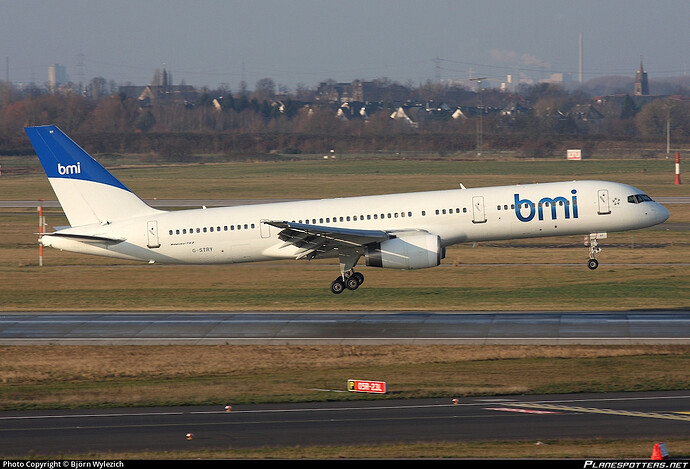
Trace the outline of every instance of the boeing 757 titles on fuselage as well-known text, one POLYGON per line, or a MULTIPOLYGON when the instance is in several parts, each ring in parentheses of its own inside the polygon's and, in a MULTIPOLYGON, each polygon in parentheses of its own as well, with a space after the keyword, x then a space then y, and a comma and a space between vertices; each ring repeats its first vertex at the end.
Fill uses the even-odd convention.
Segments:
POLYGON ((25 128, 71 227, 40 236, 41 245, 74 252, 156 263, 183 264, 221 264, 293 259, 338 258, 341 273, 331 284, 332 293, 358 289, 365 277, 353 269, 363 256, 367 266, 397 269, 421 269, 440 265, 447 247, 459 243, 570 235, 589 235, 589 266, 591 270, 599 265, 595 257, 600 250, 598 242, 606 233, 644 228, 663 223, 670 213, 641 191, 628 185, 603 181, 573 181, 511 186, 448 190, 275 203, 217 208, 165 211, 151 208, 60 130, 52 125, 25 128))

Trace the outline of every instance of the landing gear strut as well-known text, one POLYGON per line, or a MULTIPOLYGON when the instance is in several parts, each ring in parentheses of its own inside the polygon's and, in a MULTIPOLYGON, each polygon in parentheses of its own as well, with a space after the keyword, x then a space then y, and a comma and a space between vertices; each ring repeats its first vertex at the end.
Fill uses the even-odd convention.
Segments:
POLYGON ((601 250, 599 246, 598 239, 600 237, 605 237, 605 234, 592 234, 589 236, 588 243, 586 239, 585 245, 589 245, 589 259, 587 264, 589 269, 592 270, 596 269, 598 266, 598 262, 595 257, 601 250))
POLYGON ((337 277, 331 284, 331 292, 335 294, 339 294, 343 292, 346 288, 350 290, 356 290, 364 281, 364 277, 362 273, 356 272, 352 271, 348 272, 344 277, 342 276, 337 277))

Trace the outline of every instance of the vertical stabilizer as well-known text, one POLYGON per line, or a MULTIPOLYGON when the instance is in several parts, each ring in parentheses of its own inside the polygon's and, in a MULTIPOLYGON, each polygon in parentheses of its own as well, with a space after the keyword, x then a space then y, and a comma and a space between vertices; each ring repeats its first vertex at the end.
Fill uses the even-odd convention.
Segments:
POLYGON ((57 127, 47 126, 27 127, 25 130, 43 167, 55 193, 71 226, 79 226, 97 223, 103 223, 155 213, 158 211, 149 206, 125 186, 57 127))

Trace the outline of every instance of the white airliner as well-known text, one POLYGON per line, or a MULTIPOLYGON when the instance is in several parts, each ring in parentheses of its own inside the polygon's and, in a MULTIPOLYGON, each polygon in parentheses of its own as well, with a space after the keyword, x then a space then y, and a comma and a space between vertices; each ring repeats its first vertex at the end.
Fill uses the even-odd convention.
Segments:
POLYGON ((606 237, 606 233, 644 228, 663 223, 669 216, 667 209, 636 188, 615 182, 595 181, 576 181, 436 191, 287 202, 217 208, 163 211, 150 207, 55 126, 38 126, 25 129, 71 226, 41 236, 40 243, 60 250, 156 263, 199 264, 219 264, 294 259, 339 258, 340 274, 331 284, 332 293, 358 289, 365 277, 354 269, 363 255, 367 266, 397 269, 418 269, 438 266, 444 257, 446 247, 459 243, 570 235, 589 235, 589 269, 597 268, 598 240, 606 237))

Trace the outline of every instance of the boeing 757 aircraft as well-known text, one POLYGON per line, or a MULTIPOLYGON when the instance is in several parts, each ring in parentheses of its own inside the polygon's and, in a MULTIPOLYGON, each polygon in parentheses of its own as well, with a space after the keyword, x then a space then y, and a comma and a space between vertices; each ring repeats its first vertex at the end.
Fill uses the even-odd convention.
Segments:
POLYGON ((663 223, 670 213, 637 188, 618 183, 602 181, 572 181, 498 187, 469 188, 423 192, 274 203, 218 208, 164 211, 151 208, 60 130, 53 125, 30 127, 25 129, 71 226, 40 236, 42 245, 68 251, 155 263, 200 264, 236 263, 290 259, 339 258, 341 274, 331 283, 331 292, 338 294, 347 289, 356 290, 365 278, 354 269, 362 256, 367 266, 396 269, 418 269, 439 266, 447 247, 459 243, 570 235, 589 235, 589 269, 597 268, 596 254, 601 251, 598 241, 611 232, 639 229, 663 223))

